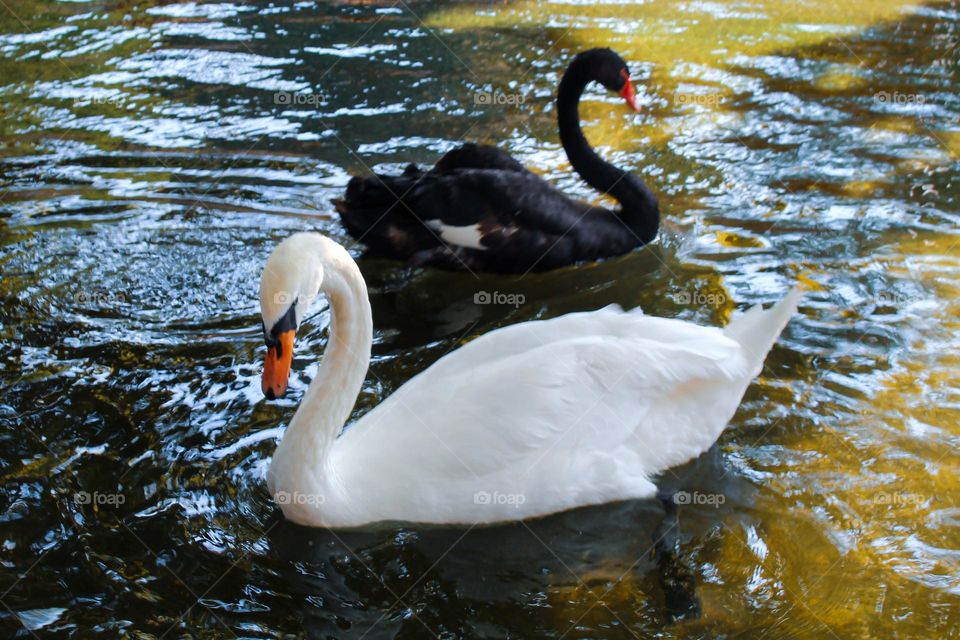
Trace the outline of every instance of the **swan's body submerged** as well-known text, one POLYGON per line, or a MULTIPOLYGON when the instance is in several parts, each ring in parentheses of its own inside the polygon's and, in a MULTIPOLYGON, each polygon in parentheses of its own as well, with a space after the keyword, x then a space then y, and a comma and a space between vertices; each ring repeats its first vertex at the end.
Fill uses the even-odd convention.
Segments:
POLYGON ((268 476, 269 487, 287 518, 305 525, 343 527, 382 521, 408 521, 442 523, 489 523, 540 516, 580 506, 655 495, 651 476, 698 456, 713 444, 735 411, 750 381, 760 372, 765 355, 797 307, 799 292, 793 292, 770 310, 752 309, 723 330, 611 308, 509 326, 482 336, 437 361, 339 435, 351 411, 367 370, 372 333, 365 286, 356 265, 342 247, 318 234, 298 234, 281 243, 268 263, 261 289, 265 328, 286 314, 282 304, 270 303, 283 288, 308 305, 316 291, 311 290, 316 271, 331 302, 333 317, 329 344, 320 370, 277 449, 268 476), (295 278, 283 270, 294 263, 302 269, 295 278))

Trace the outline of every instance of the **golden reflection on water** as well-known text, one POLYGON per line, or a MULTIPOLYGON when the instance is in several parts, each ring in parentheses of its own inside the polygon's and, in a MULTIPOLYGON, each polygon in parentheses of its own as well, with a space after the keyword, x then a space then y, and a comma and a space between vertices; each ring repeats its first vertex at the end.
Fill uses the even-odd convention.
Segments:
MULTIPOLYGON (((960 302, 960 238, 954 233, 910 233, 892 237, 861 265, 916 285, 915 295, 882 290, 859 307, 834 309, 838 329, 851 325, 850 358, 819 360, 808 387, 787 394, 784 409, 805 415, 786 431, 775 427, 771 446, 791 459, 777 462, 775 455, 754 470, 762 474, 762 495, 749 514, 725 519, 704 556, 703 620, 682 623, 687 632, 744 633, 749 637, 823 637, 827 626, 839 638, 888 637, 887 619, 899 620, 905 637, 924 637, 930 623, 941 628, 960 626, 960 388, 960 302), (872 337, 855 331, 876 320, 903 338, 906 348, 894 354, 872 358, 852 355, 872 337)), ((782 56, 787 78, 792 55, 814 60, 823 47, 848 51, 847 61, 827 63, 814 77, 792 80, 796 90, 809 94, 871 97, 871 66, 877 55, 858 54, 845 43, 868 30, 908 17, 916 2, 821 2, 681 3, 656 1, 640 3, 515 2, 495 10, 464 5, 432 13, 430 25, 453 30, 512 29, 547 34, 536 53, 549 58, 554 51, 572 52, 592 46, 611 46, 644 70, 646 107, 640 116, 627 115, 612 101, 587 100, 580 109, 593 144, 633 154, 638 163, 663 165, 663 156, 648 160, 652 149, 662 150, 689 127, 733 127, 741 116, 734 89, 724 83, 739 56, 782 56), (714 99, 677 100, 684 90, 714 99), (685 103, 695 102, 699 114, 691 117, 685 103)), ((862 113, 865 137, 875 130, 928 138, 932 151, 894 161, 884 175, 832 185, 806 184, 857 201, 881 196, 907 176, 919 184, 933 172, 955 169, 960 136, 911 116, 879 116, 862 113)), ((564 621, 617 623, 615 611, 628 611, 651 596, 627 578, 617 583, 614 570, 604 578, 615 588, 585 595, 583 584, 551 596, 564 621)), ((814 292, 807 313, 825 308, 835 271, 846 265, 786 264, 814 292)), ((716 243, 726 248, 761 248, 762 240, 728 230, 717 230, 716 243)), ((736 451, 760 435, 748 432, 729 436, 726 447, 736 451)), ((699 204, 688 194, 664 207, 669 221, 676 210, 699 204)))
POLYGON ((865 2, 833 2, 829 0, 812 0, 805 2, 761 1, 749 2, 675 2, 660 0, 634 3, 622 2, 542 2, 523 0, 492 9, 469 4, 457 5, 431 13, 427 22, 430 26, 452 29, 529 29, 550 34, 552 47, 575 50, 597 46, 612 46, 630 58, 657 65, 657 81, 666 82, 676 68, 688 63, 714 66, 739 54, 765 55, 793 47, 816 45, 840 37, 850 37, 877 23, 902 17, 918 3, 899 0, 872 0, 865 2))

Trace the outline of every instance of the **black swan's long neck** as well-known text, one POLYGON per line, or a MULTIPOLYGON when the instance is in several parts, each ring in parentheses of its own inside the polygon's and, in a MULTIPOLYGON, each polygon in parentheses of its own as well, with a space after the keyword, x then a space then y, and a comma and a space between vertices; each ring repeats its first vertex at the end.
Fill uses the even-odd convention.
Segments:
POLYGON ((637 177, 602 159, 590 146, 581 130, 578 109, 579 101, 586 86, 593 79, 586 64, 579 64, 581 60, 575 59, 564 75, 560 83, 557 101, 559 132, 562 145, 575 171, 593 188, 616 198, 621 204, 620 218, 633 231, 643 243, 651 242, 656 236, 659 224, 659 209, 655 196, 637 177))

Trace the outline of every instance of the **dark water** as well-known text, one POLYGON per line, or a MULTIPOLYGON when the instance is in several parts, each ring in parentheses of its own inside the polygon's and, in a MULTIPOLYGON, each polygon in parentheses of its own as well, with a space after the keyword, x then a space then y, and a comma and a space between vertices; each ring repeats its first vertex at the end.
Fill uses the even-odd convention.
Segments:
POLYGON ((960 445, 957 338, 960 273, 956 176, 960 151, 959 4, 718 2, 276 3, 53 2, 0 1, 0 474, 0 632, 5 637, 173 637, 957 638, 960 621, 960 445), (295 230, 318 229, 347 244, 330 204, 352 173, 430 161, 463 139, 497 143, 574 194, 596 198, 569 170, 557 141, 551 95, 573 52, 599 44, 620 50, 641 79, 642 115, 628 114, 616 98, 595 91, 582 107, 588 136, 607 156, 643 175, 661 197, 666 226, 658 245, 615 261, 519 278, 424 272, 403 283, 391 263, 362 259, 374 306, 375 360, 357 411, 364 411, 457 344, 504 324, 618 303, 655 314, 720 325, 734 308, 774 300, 798 279, 809 287, 803 304, 719 445, 699 460, 664 476, 663 486, 721 498, 681 507, 676 551, 701 603, 701 617, 671 623, 669 583, 651 551, 664 509, 655 501, 599 506, 524 524, 470 530, 416 527, 334 532, 300 529, 281 520, 261 481, 276 439, 293 412, 326 341, 327 311, 321 307, 303 329, 290 398, 270 405, 261 398, 258 379, 263 350, 256 293, 260 267, 274 244, 295 230), (522 294, 520 306, 477 306, 478 291, 522 294), (490 93, 513 97, 510 103, 482 104, 490 93))

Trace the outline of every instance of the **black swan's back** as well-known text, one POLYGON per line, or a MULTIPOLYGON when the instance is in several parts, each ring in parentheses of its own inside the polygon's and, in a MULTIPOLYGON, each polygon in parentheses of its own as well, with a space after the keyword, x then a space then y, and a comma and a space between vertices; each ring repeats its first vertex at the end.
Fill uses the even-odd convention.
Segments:
POLYGON ((434 264, 442 267, 510 273, 547 270, 581 261, 623 254, 638 244, 613 212, 571 199, 517 164, 521 170, 468 168, 393 176, 374 176, 351 179, 344 199, 335 203, 349 233, 379 254, 419 265, 434 264))

